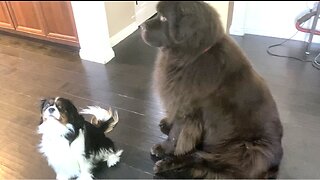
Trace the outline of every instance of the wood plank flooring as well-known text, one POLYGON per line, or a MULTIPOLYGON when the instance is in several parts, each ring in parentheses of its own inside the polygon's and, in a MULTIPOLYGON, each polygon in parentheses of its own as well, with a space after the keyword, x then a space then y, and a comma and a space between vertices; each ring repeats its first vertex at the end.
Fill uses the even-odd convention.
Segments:
MULTIPOLYGON (((106 108, 110 106, 119 111, 120 121, 117 127, 109 134, 119 148, 125 149, 119 166, 109 168, 103 167, 95 173, 97 178, 125 178, 146 179, 155 178, 152 170, 153 164, 150 158, 149 150, 153 144, 162 140, 166 137, 161 134, 157 124, 163 116, 163 111, 160 106, 158 97, 152 91, 151 75, 157 50, 144 44, 138 30, 114 48, 116 56, 112 61, 105 65, 81 60, 76 50, 10 36, 6 34, 0 34, 0 179, 53 179, 56 175, 36 149, 40 138, 36 131, 39 120, 39 101, 42 97, 61 96, 71 99, 79 109, 91 105, 98 105, 106 108)), ((320 71, 312 67, 310 63, 303 63, 270 56, 265 52, 268 46, 282 41, 282 39, 250 35, 242 37, 233 37, 246 52, 255 68, 266 80, 277 102, 284 127, 284 155, 279 178, 320 178, 320 139, 320 71)), ((278 47, 272 50, 277 53, 304 58, 305 43, 290 40, 285 47, 278 47)), ((315 47, 308 59, 314 58, 320 51, 320 47, 315 47)))

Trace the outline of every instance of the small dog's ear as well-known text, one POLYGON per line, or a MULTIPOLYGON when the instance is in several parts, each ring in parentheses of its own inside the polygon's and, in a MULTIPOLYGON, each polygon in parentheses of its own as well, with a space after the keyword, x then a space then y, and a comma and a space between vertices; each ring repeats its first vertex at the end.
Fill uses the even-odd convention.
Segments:
POLYGON ((41 97, 40 100, 40 110, 41 112, 44 107, 44 105, 47 99, 43 97, 41 97))
POLYGON ((47 100, 46 98, 42 97, 40 99, 40 112, 41 116, 40 119, 39 124, 40 126, 43 122, 42 115, 42 110, 44 107, 44 105, 47 100))
POLYGON ((41 116, 38 126, 39 124, 40 126, 43 122, 43 120, 41 116))

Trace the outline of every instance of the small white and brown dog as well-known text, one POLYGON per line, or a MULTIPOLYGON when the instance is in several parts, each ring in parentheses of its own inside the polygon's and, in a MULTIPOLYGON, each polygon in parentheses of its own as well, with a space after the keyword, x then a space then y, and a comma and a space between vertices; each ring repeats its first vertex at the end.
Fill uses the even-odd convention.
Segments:
POLYGON ((113 113, 110 108, 108 111, 96 106, 89 106, 88 109, 83 109, 80 113, 71 101, 64 98, 57 97, 42 100, 41 105, 41 119, 38 128, 38 133, 43 136, 39 145, 39 150, 47 159, 49 165, 54 169, 57 179, 68 179, 72 178, 83 179, 92 179, 93 177, 92 171, 98 163, 106 162, 109 167, 113 166, 119 162, 123 150, 116 150, 114 142, 105 135, 105 133, 111 131, 118 121, 119 120, 117 112, 113 113), (93 115, 92 121, 91 123, 85 120, 81 114, 88 114, 93 115))

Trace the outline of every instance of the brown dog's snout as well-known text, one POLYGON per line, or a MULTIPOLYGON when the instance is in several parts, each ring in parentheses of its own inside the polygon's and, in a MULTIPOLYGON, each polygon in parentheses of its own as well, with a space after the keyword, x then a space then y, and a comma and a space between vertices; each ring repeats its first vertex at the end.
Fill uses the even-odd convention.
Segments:
POLYGON ((146 24, 144 23, 140 25, 141 30, 146 30, 146 24))

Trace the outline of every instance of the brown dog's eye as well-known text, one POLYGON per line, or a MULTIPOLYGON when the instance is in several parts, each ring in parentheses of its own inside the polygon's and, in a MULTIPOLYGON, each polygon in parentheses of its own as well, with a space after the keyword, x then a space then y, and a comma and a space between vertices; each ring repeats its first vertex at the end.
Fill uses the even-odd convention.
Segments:
POLYGON ((163 16, 160 16, 160 21, 164 22, 167 21, 167 18, 163 16))

